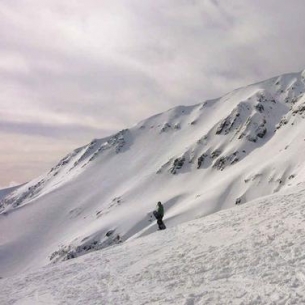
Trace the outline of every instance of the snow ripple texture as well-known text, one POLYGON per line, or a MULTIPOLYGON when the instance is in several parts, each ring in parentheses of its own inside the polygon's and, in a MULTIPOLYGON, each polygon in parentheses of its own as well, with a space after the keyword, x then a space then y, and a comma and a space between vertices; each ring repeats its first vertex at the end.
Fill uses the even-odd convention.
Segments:
POLYGON ((242 304, 246 305, 263 304, 305 304, 305 188, 300 186, 292 192, 269 196, 235 208, 222 211, 207 217, 202 218, 119 245, 80 257, 74 260, 43 268, 38 271, 0 280, 0 304, 7 304, 118 304, 179 304, 183 305, 200 304, 242 304))

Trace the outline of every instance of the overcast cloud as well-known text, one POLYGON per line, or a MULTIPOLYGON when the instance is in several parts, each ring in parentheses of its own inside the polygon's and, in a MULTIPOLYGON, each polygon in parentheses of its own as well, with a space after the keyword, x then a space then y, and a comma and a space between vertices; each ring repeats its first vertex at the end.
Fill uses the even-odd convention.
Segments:
POLYGON ((93 138, 106 136, 120 129, 128 127, 149 116, 180 104, 189 105, 220 96, 233 89, 283 73, 305 70, 305 4, 304 0, 160 0, 89 0, 85 1, 33 0, 0 0, 0 186, 8 185, 12 181, 24 182, 44 172, 71 150, 88 142, 93 138))

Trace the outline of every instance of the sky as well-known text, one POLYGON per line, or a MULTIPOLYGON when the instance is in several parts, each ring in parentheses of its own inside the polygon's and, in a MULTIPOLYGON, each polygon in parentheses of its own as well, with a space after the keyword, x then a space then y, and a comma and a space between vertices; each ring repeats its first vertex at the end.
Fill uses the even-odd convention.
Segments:
POLYGON ((127 128, 148 117, 178 105, 191 105, 220 96, 237 88, 281 74, 305 70, 305 0, 280 1, 276 0, 105 0, 70 1, 48 0, 0 0, 0 187, 22 183, 41 175, 72 150, 88 143, 94 138, 103 138, 121 129, 127 128))

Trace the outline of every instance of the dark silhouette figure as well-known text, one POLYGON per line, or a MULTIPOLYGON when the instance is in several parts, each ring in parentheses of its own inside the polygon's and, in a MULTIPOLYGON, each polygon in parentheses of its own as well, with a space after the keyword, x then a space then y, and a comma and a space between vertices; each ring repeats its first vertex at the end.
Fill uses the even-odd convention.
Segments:
POLYGON ((157 223, 159 227, 159 230, 163 230, 167 228, 166 227, 163 221, 164 213, 164 208, 161 202, 158 202, 156 210, 153 213, 153 214, 157 220, 157 223))

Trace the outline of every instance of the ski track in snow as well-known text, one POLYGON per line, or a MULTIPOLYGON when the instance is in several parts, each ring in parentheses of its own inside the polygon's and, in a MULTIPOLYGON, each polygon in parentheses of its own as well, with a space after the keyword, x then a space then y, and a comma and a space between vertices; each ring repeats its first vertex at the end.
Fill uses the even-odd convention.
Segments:
POLYGON ((205 218, 198 219, 154 234, 89 254, 67 262, 45 267, 35 272, 0 280, 0 304, 26 305, 31 304, 148 304, 175 304, 179 305, 208 304, 242 304, 246 305, 263 304, 305 304, 305 189, 299 188, 294 192, 266 197, 242 206, 220 212, 205 218))

